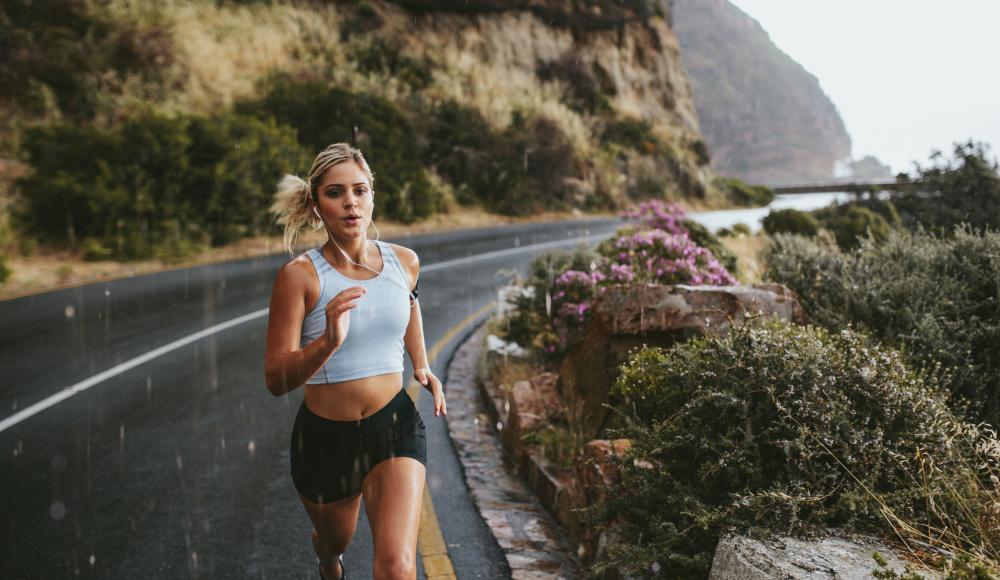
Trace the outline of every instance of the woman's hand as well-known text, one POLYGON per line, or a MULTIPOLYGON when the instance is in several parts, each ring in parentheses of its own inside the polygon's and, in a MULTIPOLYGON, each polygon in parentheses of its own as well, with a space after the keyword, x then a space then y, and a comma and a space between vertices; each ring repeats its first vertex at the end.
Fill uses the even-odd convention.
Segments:
POLYGON ((358 306, 354 301, 362 296, 367 290, 361 286, 352 286, 338 293, 325 307, 326 317, 326 329, 323 337, 334 351, 339 348, 346 338, 349 330, 350 317, 347 311, 358 306))
POLYGON ((414 378, 422 385, 430 391, 434 398, 434 416, 447 415, 446 403, 441 382, 427 366, 414 371, 414 378))

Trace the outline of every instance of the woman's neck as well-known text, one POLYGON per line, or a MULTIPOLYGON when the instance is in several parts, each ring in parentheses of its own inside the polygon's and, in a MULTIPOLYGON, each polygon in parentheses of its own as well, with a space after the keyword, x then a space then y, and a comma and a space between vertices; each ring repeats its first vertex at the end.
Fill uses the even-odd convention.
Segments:
POLYGON ((363 237, 349 240, 335 240, 330 238, 326 245, 329 247, 330 253, 340 265, 358 267, 353 263, 364 264, 369 264, 371 256, 365 256, 366 249, 370 255, 371 242, 366 244, 367 239, 363 237), (348 255, 346 256, 342 253, 341 249, 348 255))

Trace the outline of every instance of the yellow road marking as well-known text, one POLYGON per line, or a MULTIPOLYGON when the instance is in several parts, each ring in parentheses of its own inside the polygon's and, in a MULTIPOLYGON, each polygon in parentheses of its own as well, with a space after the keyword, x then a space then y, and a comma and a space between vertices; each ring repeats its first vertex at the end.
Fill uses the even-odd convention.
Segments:
MULTIPOLYGON (((456 577, 438 521, 429 489, 425 483, 418 537, 418 546, 422 559, 426 577, 430 579, 452 579, 456 577)), ((454 326, 434 344, 428 354, 428 364, 432 365, 440 351, 460 332, 468 325, 487 311, 496 306, 496 302, 492 301, 470 315, 454 326)), ((423 387, 414 379, 407 388, 407 393, 416 405, 423 387)))

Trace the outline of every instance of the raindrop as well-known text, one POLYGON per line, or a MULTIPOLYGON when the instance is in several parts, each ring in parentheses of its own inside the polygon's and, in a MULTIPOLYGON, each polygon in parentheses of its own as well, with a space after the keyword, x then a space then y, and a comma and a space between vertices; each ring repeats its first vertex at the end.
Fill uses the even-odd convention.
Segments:
POLYGON ((478 425, 479 423, 479 419, 480 418, 476 417, 474 419, 474 424, 478 425))
POLYGON ((659 562, 654 562, 651 567, 652 571, 655 573, 657 573, 660 569, 660 565, 657 563, 659 562))
POLYGON ((67 305, 65 308, 65 314, 66 318, 70 319, 74 317, 75 313, 75 307, 72 305, 67 305))
POLYGON ((514 247, 519 247, 521 243, 519 238, 515 238, 514 241, 514 247))
POLYGON ((61 502, 57 501, 50 506, 49 511, 51 517, 55 520, 61 520, 65 516, 66 512, 65 506, 61 502))
POLYGON ((224 435, 220 435, 220 444, 222 449, 225 450, 226 446, 226 443, 224 435))
POLYGON ((248 451, 251 457, 254 455, 255 451, 255 442, 251 440, 248 445, 248 451))
POLYGON ((176 456, 176 463, 178 470, 182 470, 183 468, 183 463, 182 458, 179 453, 176 456))
POLYGON ((104 292, 104 296, 107 297, 109 297, 111 294, 110 290, 108 289, 107 288, 104 292))
POLYGON ((92 567, 95 564, 96 560, 96 558, 94 554, 90 554, 92 555, 89 558, 89 562, 92 567))
POLYGON ((67 467, 68 463, 66 457, 60 454, 56 454, 52 460, 52 466, 54 470, 58 472, 63 470, 67 467))
POLYGON ((496 427, 498 431, 502 430, 503 426, 502 422, 497 422, 496 427))
POLYGON ((15 397, 12 404, 12 411, 16 410, 18 406, 18 401, 16 397, 15 397))

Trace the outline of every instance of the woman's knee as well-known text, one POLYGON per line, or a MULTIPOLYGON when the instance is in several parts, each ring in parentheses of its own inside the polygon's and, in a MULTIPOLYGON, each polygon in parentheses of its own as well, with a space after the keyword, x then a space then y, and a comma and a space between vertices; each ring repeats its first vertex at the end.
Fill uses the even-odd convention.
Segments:
POLYGON ((402 552, 375 555, 375 578, 379 579, 394 580, 409 580, 416 577, 416 564, 414 556, 408 553, 402 552))

